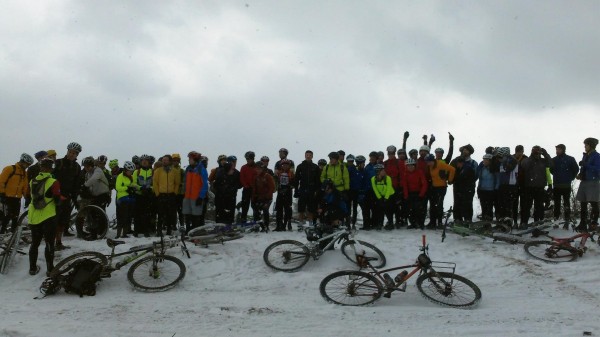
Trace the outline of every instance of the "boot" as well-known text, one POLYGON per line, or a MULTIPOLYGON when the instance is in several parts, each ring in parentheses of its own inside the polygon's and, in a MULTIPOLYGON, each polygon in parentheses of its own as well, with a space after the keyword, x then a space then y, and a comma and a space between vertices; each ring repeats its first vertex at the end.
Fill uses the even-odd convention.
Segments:
POLYGON ((117 228, 117 233, 115 239, 119 239, 121 236, 122 232, 122 228, 117 228))
POLYGON ((288 231, 292 231, 292 228, 291 221, 288 221, 287 224, 287 229, 288 231))

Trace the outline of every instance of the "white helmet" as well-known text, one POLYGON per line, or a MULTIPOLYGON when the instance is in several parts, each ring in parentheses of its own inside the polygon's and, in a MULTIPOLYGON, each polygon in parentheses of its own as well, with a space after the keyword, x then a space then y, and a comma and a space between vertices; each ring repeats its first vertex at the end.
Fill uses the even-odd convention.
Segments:
POLYGON ((126 161, 124 164, 124 169, 130 171, 134 171, 136 168, 135 164, 134 164, 130 161, 126 161))
POLYGON ((29 154, 25 153, 23 153, 20 157, 20 161, 26 163, 30 165, 33 164, 34 160, 29 154))
POLYGON ((430 148, 428 146, 424 145, 419 148, 419 152, 422 151, 430 152, 430 148))

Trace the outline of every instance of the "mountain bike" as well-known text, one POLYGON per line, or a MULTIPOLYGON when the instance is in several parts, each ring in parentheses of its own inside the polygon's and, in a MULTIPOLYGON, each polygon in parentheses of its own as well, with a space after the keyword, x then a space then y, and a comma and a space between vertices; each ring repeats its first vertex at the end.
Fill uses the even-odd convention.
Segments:
POLYGON ((260 230, 262 221, 254 222, 247 222, 228 225, 222 224, 210 224, 191 229, 184 237, 186 240, 191 242, 198 246, 207 246, 210 244, 223 243, 227 241, 237 240, 243 237, 245 232, 257 232, 260 230))
POLYGON ((17 225, 15 229, 12 233, 3 234, 0 238, 0 246, 2 250, 0 253, 0 274, 7 274, 11 262, 17 254, 25 255, 26 253, 21 250, 31 243, 31 232, 27 227, 27 216, 28 214, 27 209, 18 217, 17 225))
MULTIPOLYGON (((161 235, 161 240, 150 244, 131 248, 127 251, 115 254, 115 248, 119 245, 126 243, 125 241, 118 241, 107 238, 106 242, 111 251, 108 255, 93 251, 86 251, 74 254, 57 263, 49 275, 50 282, 41 286, 47 288, 59 286, 66 280, 66 276, 75 264, 82 259, 88 259, 98 262, 102 265, 101 278, 109 278, 113 272, 135 261, 128 270, 127 277, 132 286, 139 291, 150 292, 166 291, 172 288, 184 278, 186 271, 184 263, 179 259, 170 255, 165 255, 166 249, 177 246, 180 239, 176 237, 165 239, 161 235), (113 264, 113 259, 120 256, 126 256, 120 261, 113 264)), ((41 288, 42 294, 46 290, 41 288)))
POLYGON ((554 237, 549 235, 545 232, 540 233, 550 239, 549 241, 534 241, 526 243, 524 246, 525 251, 531 256, 537 259, 552 263, 565 262, 573 261, 582 256, 587 250, 586 243, 588 238, 593 242, 595 242, 594 237, 597 233, 582 232, 570 237, 562 238, 554 237), (581 239, 576 245, 572 245, 577 239, 581 239))
POLYGON ((522 230, 513 229, 508 233, 492 233, 492 237, 494 241, 502 241, 514 244, 520 243, 521 244, 525 244, 532 241, 540 241, 539 237, 541 233, 547 234, 544 230, 554 226, 547 221, 539 221, 531 224, 532 226, 526 229, 522 230), (530 237, 526 237, 527 233, 532 235, 530 237))
POLYGON ((79 210, 72 213, 70 219, 70 226, 72 231, 74 229, 79 237, 87 241, 91 241, 104 238, 108 230, 109 224, 108 216, 102 208, 95 205, 89 204, 80 208, 79 210))
POLYGON ((473 282, 462 276, 455 274, 456 264, 451 262, 444 262, 432 261, 429 257, 425 234, 422 238, 422 246, 418 249, 421 251, 415 263, 383 270, 379 270, 371 264, 371 258, 357 253, 357 262, 361 269, 368 269, 368 271, 356 270, 339 271, 326 276, 322 281, 319 288, 322 296, 328 302, 346 306, 358 306, 370 304, 382 297, 390 298, 392 292, 397 291, 405 292, 408 279, 419 273, 416 283, 417 288, 426 299, 438 304, 461 308, 474 307, 482 298, 481 290, 473 282), (387 273, 398 270, 403 270, 393 278, 387 273), (444 269, 449 271, 437 271, 437 269, 444 269), (407 271, 411 267, 413 271, 407 271))
POLYGON ((353 239, 357 231, 346 228, 329 233, 331 229, 322 225, 318 225, 315 227, 310 227, 305 230, 308 242, 305 244, 295 240, 283 240, 275 242, 268 246, 264 251, 263 258, 267 266, 275 270, 287 272, 294 272, 300 269, 308 262, 310 257, 317 261, 325 252, 334 248, 335 244, 341 243, 340 249, 343 255, 349 260, 356 263, 355 244, 357 241, 365 250, 365 256, 369 257, 375 263, 377 267, 383 267, 386 263, 385 255, 374 245, 366 242, 353 239))

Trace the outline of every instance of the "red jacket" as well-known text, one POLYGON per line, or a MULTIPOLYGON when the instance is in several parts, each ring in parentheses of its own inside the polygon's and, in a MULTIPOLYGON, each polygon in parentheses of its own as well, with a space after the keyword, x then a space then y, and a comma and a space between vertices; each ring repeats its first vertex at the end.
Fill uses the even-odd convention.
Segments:
POLYGON ((272 176, 266 172, 264 172, 258 175, 257 175, 252 185, 251 184, 252 190, 252 201, 265 201, 272 200, 275 189, 275 185, 274 180, 272 176))
POLYGON ((240 182, 243 188, 247 188, 251 187, 254 182, 257 175, 255 168, 255 164, 246 164, 241 167, 240 172, 240 182))
POLYGON ((384 167, 387 174, 392 180, 392 185, 395 189, 402 188, 402 182, 405 170, 405 162, 396 158, 392 158, 394 159, 389 159, 384 162, 384 167))
POLYGON ((424 198, 427 191, 428 185, 426 180, 425 175, 422 170, 416 169, 413 171, 406 170, 403 181, 403 190, 404 198, 408 199, 409 192, 419 192, 419 197, 424 198))

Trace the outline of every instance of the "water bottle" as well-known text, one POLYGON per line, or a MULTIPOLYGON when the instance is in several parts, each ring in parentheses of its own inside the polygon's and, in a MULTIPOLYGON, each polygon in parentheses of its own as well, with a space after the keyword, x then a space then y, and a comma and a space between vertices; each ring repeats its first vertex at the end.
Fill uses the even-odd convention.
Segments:
POLYGON ((404 270, 398 274, 394 279, 397 284, 399 284, 403 282, 405 277, 408 275, 408 271, 404 270))

